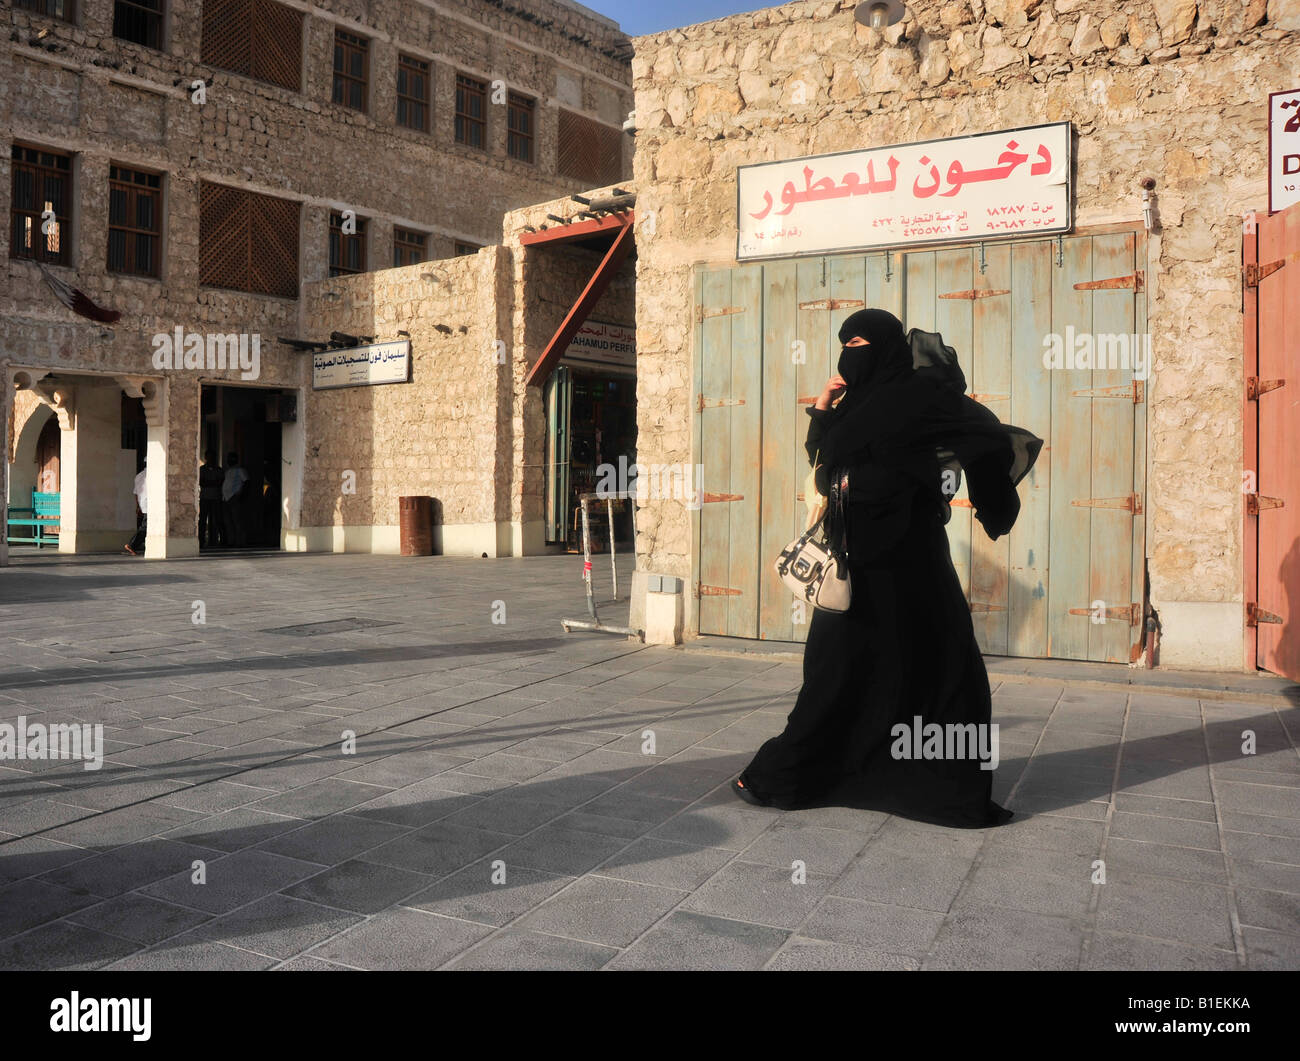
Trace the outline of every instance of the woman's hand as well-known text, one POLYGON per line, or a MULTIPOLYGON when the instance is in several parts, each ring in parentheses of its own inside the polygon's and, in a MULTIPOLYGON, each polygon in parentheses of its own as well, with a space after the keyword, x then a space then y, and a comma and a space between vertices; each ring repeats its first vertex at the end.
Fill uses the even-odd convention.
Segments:
POLYGON ((814 406, 820 410, 825 410, 830 408, 832 402, 848 387, 841 375, 836 374, 828 380, 814 406))

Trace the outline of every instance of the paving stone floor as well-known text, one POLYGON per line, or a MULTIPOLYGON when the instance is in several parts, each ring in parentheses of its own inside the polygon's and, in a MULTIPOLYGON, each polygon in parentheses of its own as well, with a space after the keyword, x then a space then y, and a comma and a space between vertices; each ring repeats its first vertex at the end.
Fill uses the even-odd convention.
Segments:
MULTIPOLYGON (((39 557, 18 551, 0 575, 0 723, 103 723, 106 758, 97 772, 70 761, 0 760, 0 969, 229 969, 713 968, 818 969, 1300 968, 1300 702, 1282 682, 1236 699, 1104 685, 1117 668, 1080 668, 1086 680, 992 677, 1002 756, 993 794, 1018 812, 1010 825, 986 831, 949 830, 849 807, 783 812, 741 804, 727 786, 762 741, 780 731, 802 681, 798 660, 646 646, 613 635, 562 632, 559 619, 584 617, 580 557, 498 559, 283 555, 163 561, 39 557), (1257 754, 1242 755, 1243 730, 1256 734, 1257 754)), ((605 604, 601 618, 626 623, 626 605, 605 604)))

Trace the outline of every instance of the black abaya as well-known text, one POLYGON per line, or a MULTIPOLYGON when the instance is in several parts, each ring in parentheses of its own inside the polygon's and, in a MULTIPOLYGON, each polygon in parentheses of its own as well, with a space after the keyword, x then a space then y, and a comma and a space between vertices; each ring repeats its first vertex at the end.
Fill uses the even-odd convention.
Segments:
POLYGON ((940 484, 939 446, 961 457, 977 519, 991 538, 1008 532, 1020 508, 1015 487, 1035 460, 1042 442, 1023 430, 1003 424, 953 386, 945 386, 924 372, 898 369, 905 355, 893 337, 875 333, 877 363, 854 362, 847 356, 867 348, 846 348, 840 371, 854 388, 845 368, 857 373, 856 400, 833 410, 811 409, 807 450, 829 466, 851 469, 844 521, 853 599, 845 614, 812 609, 804 656, 804 682, 783 733, 764 743, 739 779, 753 797, 783 809, 830 803, 875 808, 952 826, 981 827, 998 824, 1011 816, 991 799, 992 775, 976 757, 896 758, 893 726, 975 725, 983 735, 991 721, 991 691, 967 603, 951 559, 945 526, 949 510, 940 484), (859 385, 874 371, 874 387, 859 385))

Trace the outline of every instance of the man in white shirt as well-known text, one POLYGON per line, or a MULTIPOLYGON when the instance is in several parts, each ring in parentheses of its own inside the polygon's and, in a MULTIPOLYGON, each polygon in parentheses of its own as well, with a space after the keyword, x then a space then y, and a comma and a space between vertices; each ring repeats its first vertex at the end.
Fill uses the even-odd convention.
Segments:
POLYGON ((139 555, 144 551, 147 523, 147 468, 142 467, 134 479, 133 491, 137 510, 137 528, 135 534, 125 547, 125 551, 133 555, 139 555))
POLYGON ((244 527, 244 509, 246 489, 249 479, 247 472, 240 466, 238 454, 230 451, 227 456, 227 464, 222 486, 223 513, 226 529, 226 545, 233 547, 241 547, 246 545, 244 527))

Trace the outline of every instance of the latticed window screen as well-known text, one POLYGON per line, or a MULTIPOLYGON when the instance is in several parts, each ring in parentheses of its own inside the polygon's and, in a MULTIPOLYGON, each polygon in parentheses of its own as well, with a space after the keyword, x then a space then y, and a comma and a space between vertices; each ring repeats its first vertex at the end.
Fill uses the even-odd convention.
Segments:
POLYGON ((623 179, 622 132, 570 111, 560 109, 557 142, 557 171, 564 176, 578 178, 593 187, 616 183, 623 179))
POLYGON ((70 251, 68 238, 72 183, 71 156, 58 152, 15 144, 11 150, 11 224, 10 257, 33 259, 52 264, 70 264, 70 251), (46 231, 46 210, 52 214, 46 231))
POLYGON ((110 167, 109 231, 107 268, 112 272, 154 277, 159 277, 161 232, 161 175, 114 165, 110 167))
POLYGON ((303 13, 271 0, 203 0, 203 20, 201 56, 204 63, 299 92, 301 85, 302 25, 303 13))
POLYGON ((298 255, 299 203, 204 181, 200 190, 200 282, 205 285, 292 298, 298 295, 298 255))

